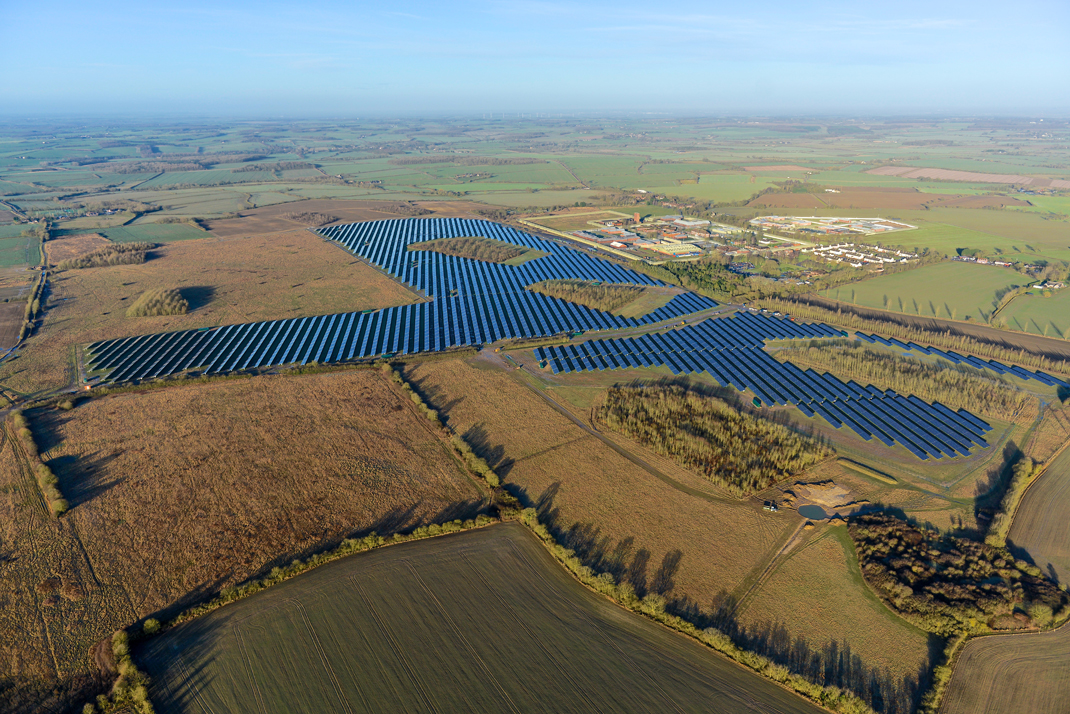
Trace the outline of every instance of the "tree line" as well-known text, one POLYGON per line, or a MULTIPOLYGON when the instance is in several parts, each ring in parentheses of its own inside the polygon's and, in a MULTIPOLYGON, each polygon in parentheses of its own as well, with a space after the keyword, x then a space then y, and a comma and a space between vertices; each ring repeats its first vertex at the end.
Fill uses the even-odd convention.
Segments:
POLYGON ((878 333, 905 341, 912 341, 945 349, 954 349, 978 356, 1064 375, 1070 375, 1070 362, 1063 360, 1055 360, 1021 349, 1017 350, 976 339, 966 335, 957 335, 949 331, 928 330, 911 327, 895 321, 866 318, 850 311, 828 309, 802 302, 769 298, 764 298, 753 306, 785 313, 804 320, 824 322, 852 329, 878 333))
POLYGON ((602 404, 594 411, 597 421, 653 450, 703 474, 708 479, 738 497, 762 490, 789 476, 796 474, 832 456, 833 450, 820 441, 797 433, 778 423, 740 411, 722 400, 676 385, 618 385, 609 389, 602 404))
POLYGON ((981 370, 963 365, 924 362, 855 343, 836 344, 815 340, 807 344, 791 346, 771 353, 776 359, 823 372, 830 372, 843 379, 852 379, 862 384, 871 384, 881 389, 892 389, 900 393, 913 394, 930 402, 938 401, 946 406, 974 411, 1009 422, 1030 424, 1038 417, 1041 404, 1037 397, 996 377, 988 377, 981 370))
POLYGON ((551 297, 579 304, 605 312, 611 312, 633 301, 643 293, 644 288, 636 285, 618 284, 596 284, 590 281, 574 279, 557 279, 544 281, 527 286, 528 290, 551 297))
POLYGON ((64 260, 57 264, 56 270, 68 270, 131 264, 143 264, 147 258, 147 251, 157 246, 153 243, 143 242, 113 244, 100 249, 86 255, 64 260))
POLYGON ((438 239, 409 245, 409 251, 431 251, 454 256, 495 263, 503 263, 508 260, 519 257, 525 253, 527 249, 500 241, 483 237, 457 237, 438 239))
POLYGON ((162 288, 149 290, 140 295, 128 309, 126 313, 126 317, 164 316, 186 314, 190 308, 188 302, 182 295, 179 290, 171 288, 162 288))

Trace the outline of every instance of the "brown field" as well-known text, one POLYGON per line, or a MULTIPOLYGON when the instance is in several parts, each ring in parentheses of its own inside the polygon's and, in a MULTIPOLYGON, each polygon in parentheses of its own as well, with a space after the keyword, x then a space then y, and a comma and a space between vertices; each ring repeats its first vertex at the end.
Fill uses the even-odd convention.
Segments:
POLYGON ((858 188, 844 187, 837 193, 776 193, 763 195, 749 202, 747 206, 764 208, 817 209, 835 208, 840 209, 924 210, 935 207, 976 208, 1001 208, 1009 206, 1029 206, 1028 202, 1017 198, 997 196, 950 195, 925 193, 909 188, 858 188))
MULTIPOLYGON (((241 237, 292 230, 305 227, 301 222, 285 217, 290 213, 320 213, 335 216, 339 219, 333 223, 347 223, 404 217, 389 208, 398 202, 327 199, 310 199, 273 205, 240 212, 239 217, 218 219, 205 221, 206 227, 215 235, 221 238, 241 237)), ((444 202, 427 201, 417 203, 418 206, 432 212, 429 216, 453 217, 458 216, 470 216, 476 205, 466 202, 444 202)))
POLYGON ((1012 549, 1024 551, 1036 565, 1062 583, 1070 583, 1070 530, 1067 526, 1067 511, 1070 506, 1070 448, 1055 459, 1040 478, 1030 486, 1015 516, 1008 539, 1012 549))
MULTIPOLYGON (((459 467, 443 438, 388 379, 369 369, 316 375, 248 378, 97 398, 73 409, 28 412, 44 461, 55 471, 72 509, 58 521, 46 518, 37 487, 19 468, 9 439, 0 455, 0 584, 0 681, 12 681, 32 701, 54 686, 88 686, 92 668, 88 648, 117 627, 161 611, 166 614, 249 577, 331 545, 352 534, 373 531, 387 533, 429 521, 472 516, 482 505, 481 493, 459 467)), ((0 683, 0 710, 13 711, 12 694, 0 683)))
POLYGON ((749 166, 743 167, 745 171, 753 173, 772 172, 782 173, 786 172, 806 174, 806 172, 815 171, 815 169, 810 169, 795 165, 774 165, 770 166, 749 166))
POLYGON ((804 533, 804 542, 788 553, 752 598, 743 604, 742 620, 750 628, 760 631, 786 626, 794 636, 802 636, 814 649, 830 649, 832 642, 837 642, 870 666, 888 667, 893 670, 902 671, 925 666, 928 656, 928 634, 911 625, 891 612, 863 583, 858 564, 844 526, 818 526, 815 530, 804 533))
MULTIPOLYGON (((519 381, 526 376, 497 369, 481 357, 473 360, 429 362, 406 367, 406 376, 432 405, 442 410, 452 428, 465 435, 498 470, 507 488, 541 509, 586 561, 633 579, 644 590, 662 589, 669 601, 708 614, 732 601, 790 538, 803 519, 789 511, 769 515, 761 510, 761 498, 741 501, 621 436, 591 434, 519 381)), ((872 648, 865 650, 877 659, 864 661, 867 668, 888 666, 896 678, 914 676, 920 661, 917 656, 896 661, 872 648)), ((762 606, 749 610, 750 623, 770 623, 776 615, 762 606)), ((924 652, 925 641, 907 638, 894 644, 898 651, 924 652)), ((791 641, 802 634, 796 619, 781 623, 791 641)), ((821 656, 828 638, 803 642, 821 656)), ((572 408, 572 415, 589 425, 585 409, 572 408)), ((563 406, 567 386, 550 391, 563 406)), ((587 388, 576 397, 583 404, 592 402, 587 388)), ((816 632, 821 625, 815 621, 806 632, 816 632)))
POLYGON ((1034 714, 1064 714, 1070 701, 1070 668, 1066 664, 1070 656, 1070 625, 1065 625, 1057 630, 1043 633, 991 636, 978 639, 967 644, 955 668, 941 712, 945 714, 1004 714, 1015 712, 1034 714))
POLYGON ((48 261, 51 265, 55 265, 64 260, 80 257, 94 252, 112 243, 99 234, 87 233, 67 236, 45 242, 44 246, 48 261))
POLYGON ((27 393, 70 383, 73 346, 103 339, 223 324, 334 313, 407 304, 418 299, 416 295, 333 244, 301 229, 259 237, 223 241, 210 238, 173 243, 152 251, 153 258, 143 265, 115 266, 60 272, 50 279, 51 294, 42 324, 13 361, 0 365, 0 384, 27 393), (148 289, 179 288, 192 308, 187 315, 131 319, 124 316, 131 301, 148 289))
POLYGON ((1015 175, 928 168, 918 168, 903 166, 887 166, 869 170, 865 173, 911 179, 922 178, 940 180, 983 183, 1019 184, 1037 187, 1070 188, 1070 181, 1059 179, 1050 179, 1032 176, 1015 175))
POLYGON ((0 349, 7 349, 12 347, 18 342, 18 338, 24 319, 26 306, 26 302, 16 302, 12 303, 0 303, 0 349))
POLYGON ((1048 407, 1044 413, 1037 428, 1023 448, 1024 453, 1039 462, 1044 462, 1051 458, 1070 438, 1070 405, 1060 405, 1056 403, 1048 407))

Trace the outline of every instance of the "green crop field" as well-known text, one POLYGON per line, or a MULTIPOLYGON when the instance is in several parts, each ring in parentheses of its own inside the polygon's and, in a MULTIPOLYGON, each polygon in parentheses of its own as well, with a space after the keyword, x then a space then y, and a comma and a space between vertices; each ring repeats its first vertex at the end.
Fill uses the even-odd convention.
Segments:
POLYGON ((1039 290, 1015 298, 999 315, 1011 329, 1054 337, 1070 338, 1070 290, 1063 289, 1053 293, 1051 297, 1044 297, 1039 290))
POLYGON ((710 711, 712 702, 721 714, 750 713, 757 708, 789 714, 822 710, 695 642, 618 607, 577 583, 524 527, 514 522, 442 538, 390 547, 337 561, 151 639, 134 654, 154 681, 152 695, 157 712, 371 712, 404 711, 475 712, 710 711))
POLYGON ((866 307, 884 309, 909 314, 962 320, 968 318, 984 322, 998 304, 997 291, 1016 285, 1027 284, 1028 278, 1008 268, 953 262, 946 262, 921 267, 910 271, 871 278, 852 284, 823 291, 826 297, 866 307))
MULTIPOLYGON (((195 239, 209 237, 211 234, 186 224, 163 224, 146 223, 134 225, 110 227, 91 230, 114 242, 120 243, 139 242, 155 242, 162 243, 195 239)), ((73 232, 86 232, 86 228, 73 232)))

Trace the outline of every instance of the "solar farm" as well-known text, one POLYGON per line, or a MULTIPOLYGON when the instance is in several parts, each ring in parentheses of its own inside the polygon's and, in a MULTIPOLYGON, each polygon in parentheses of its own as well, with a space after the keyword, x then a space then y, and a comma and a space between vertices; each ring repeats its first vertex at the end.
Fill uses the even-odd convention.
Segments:
MULTIPOLYGON (((527 286, 549 279, 571 279, 644 285, 665 285, 643 274, 500 224, 468 219, 403 219, 349 224, 320 229, 319 234, 420 293, 424 302, 380 310, 261 322, 141 336, 95 343, 87 348, 86 366, 112 382, 150 379, 194 369, 210 374, 290 364, 335 363, 483 345, 501 340, 648 327, 648 333, 627 337, 590 339, 535 349, 535 357, 555 374, 663 366, 677 375, 706 373, 721 385, 752 392, 762 406, 794 406, 808 417, 821 416, 836 428, 848 427, 863 439, 901 445, 920 459, 966 456, 976 447, 985 448, 991 425, 966 411, 837 378, 776 360, 763 349, 768 340, 843 338, 848 334, 823 324, 805 324, 743 312, 724 319, 708 319, 665 332, 653 332, 669 321, 718 307, 715 301, 689 292, 674 297, 669 303, 638 318, 622 317, 527 290, 527 286), (516 265, 492 263, 428 251, 411 251, 410 246, 438 238, 482 236, 544 252, 545 256, 516 265)), ((858 338, 1051 385, 1063 384, 1050 375, 860 333, 858 338)))

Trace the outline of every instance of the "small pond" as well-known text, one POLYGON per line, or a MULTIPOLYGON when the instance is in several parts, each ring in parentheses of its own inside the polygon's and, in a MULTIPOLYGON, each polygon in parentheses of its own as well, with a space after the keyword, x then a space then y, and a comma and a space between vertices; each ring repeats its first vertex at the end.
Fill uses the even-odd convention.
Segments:
POLYGON ((814 505, 803 505, 798 508, 798 513, 804 517, 811 520, 822 520, 828 517, 828 515, 820 506, 814 505))

